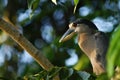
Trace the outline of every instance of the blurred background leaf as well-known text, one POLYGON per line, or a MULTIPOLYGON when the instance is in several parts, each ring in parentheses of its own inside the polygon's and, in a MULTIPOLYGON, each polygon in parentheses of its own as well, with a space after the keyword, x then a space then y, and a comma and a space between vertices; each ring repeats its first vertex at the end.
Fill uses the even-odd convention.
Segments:
POLYGON ((75 5, 74 9, 74 13, 75 13, 77 6, 79 2, 79 0, 74 0, 74 5, 75 5))
MULTIPOLYGON (((57 0, 57 6, 56 4, 55 6, 56 0, 54 0, 54 3, 50 0, 0 0, 0 17, 6 18, 9 22, 13 23, 20 32, 23 33, 26 38, 37 48, 50 60, 52 64, 56 65, 54 66, 59 66, 61 73, 66 73, 66 75, 61 74, 61 78, 68 78, 68 74, 70 79, 73 80, 78 78, 82 79, 85 76, 89 76, 83 73, 83 77, 80 77, 81 73, 78 75, 77 71, 84 71, 88 72, 88 74, 92 75, 92 67, 87 57, 80 49, 77 43, 77 35, 76 35, 71 39, 70 40, 63 43, 59 43, 59 39, 68 28, 68 24, 78 18, 85 18, 90 20, 93 21, 99 30, 105 32, 110 38, 110 45, 107 56, 107 60, 108 64, 107 68, 108 74, 107 73, 102 75, 98 77, 99 80, 103 79, 106 80, 107 76, 111 77, 114 73, 114 69, 115 67, 120 65, 119 51, 120 49, 119 42, 120 26, 118 26, 120 22, 120 1, 118 0, 92 0, 94 1, 86 0, 57 0), (68 67, 64 69, 60 68, 63 66, 68 67), (74 72, 73 68, 77 70, 76 72, 75 70, 74 72), (72 75, 73 73, 73 77, 69 76, 72 75)), ((49 72, 44 72, 43 69, 34 61, 32 57, 15 42, 3 32, 1 30, 0 35, 0 41, 1 39, 0 48, 0 77, 7 79, 11 79, 12 80, 18 78, 23 78, 26 74, 26 76, 30 76, 30 74, 33 79, 33 75, 40 72, 44 75, 48 75, 49 72), (45 73, 43 74, 42 71, 45 73)), ((91 80, 97 79, 94 77, 91 80)), ((57 71, 56 68, 55 71, 57 71)))
POLYGON ((38 8, 40 0, 27 0, 28 2, 27 1, 28 5, 29 14, 30 20, 34 14, 34 11, 38 8))
POLYGON ((119 51, 120 53, 120 45, 119 40, 120 42, 120 25, 118 25, 112 35, 111 38, 110 44, 107 56, 108 66, 107 64, 108 75, 109 77, 113 76, 113 75, 115 71, 115 66, 120 66, 120 56, 119 51))
POLYGON ((5 42, 8 38, 8 36, 5 32, 1 32, 0 35, 0 44, 5 42))
POLYGON ((56 5, 57 5, 57 1, 56 0, 52 0, 52 2, 56 5))
POLYGON ((40 0, 27 0, 28 2, 28 8, 33 10, 33 11, 37 8, 38 8, 40 0))
POLYGON ((24 79, 31 80, 31 79, 34 80, 52 80, 54 76, 58 74, 59 71, 59 73, 60 79, 63 80, 74 80, 72 79, 81 80, 95 80, 95 76, 88 74, 90 73, 79 71, 77 71, 71 68, 70 69, 63 67, 54 67, 54 68, 47 72, 48 71, 44 71, 46 70, 40 72, 40 73, 33 75, 25 76, 24 79))

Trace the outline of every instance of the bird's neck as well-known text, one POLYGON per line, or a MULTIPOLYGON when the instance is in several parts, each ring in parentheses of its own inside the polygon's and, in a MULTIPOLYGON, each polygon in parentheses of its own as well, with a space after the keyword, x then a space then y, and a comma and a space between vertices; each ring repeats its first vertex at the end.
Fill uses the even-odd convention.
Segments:
POLYGON ((88 33, 79 33, 78 36, 78 41, 82 42, 85 41, 85 40, 90 38, 93 34, 86 32, 88 33))
POLYGON ((94 39, 91 37, 94 35, 87 33, 81 33, 83 34, 79 34, 78 39, 78 44, 79 46, 82 50, 88 57, 92 55, 91 54, 87 54, 87 53, 91 53, 94 49, 95 45, 91 42, 94 42, 94 39))
POLYGON ((79 34, 78 40, 79 42, 78 43, 83 52, 88 56, 91 62, 93 69, 94 73, 97 75, 101 74, 101 73, 105 72, 105 65, 103 65, 103 62, 102 64, 103 61, 101 61, 105 59, 101 58, 100 59, 98 62, 97 57, 97 56, 95 48, 96 47, 94 41, 95 43, 95 40, 93 36, 95 35, 91 33, 81 33, 83 34, 79 34))

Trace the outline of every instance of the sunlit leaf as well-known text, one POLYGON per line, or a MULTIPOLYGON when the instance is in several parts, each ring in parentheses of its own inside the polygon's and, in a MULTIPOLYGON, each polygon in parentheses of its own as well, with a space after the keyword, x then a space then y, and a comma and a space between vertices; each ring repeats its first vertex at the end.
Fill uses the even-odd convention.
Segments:
POLYGON ((114 72, 114 70, 115 66, 120 64, 120 62, 118 61, 120 57, 120 53, 119 55, 120 49, 120 42, 119 44, 120 38, 120 24, 115 31, 115 33, 114 31, 111 39, 110 44, 110 45, 107 55, 107 66, 108 76, 111 77, 113 76, 114 72))
POLYGON ((109 80, 107 74, 108 73, 104 73, 100 75, 98 75, 96 80, 109 80))
POLYGON ((81 56, 78 62, 74 67, 75 70, 82 70, 86 67, 88 66, 89 62, 89 60, 87 56, 83 55, 84 56, 81 56))
POLYGON ((30 8, 31 10, 33 3, 36 1, 34 0, 27 0, 28 2, 28 8, 30 8))
POLYGON ((75 7, 74 8, 74 13, 75 13, 77 5, 78 5, 79 1, 80 0, 74 0, 75 7))
POLYGON ((38 8, 40 0, 27 0, 28 4, 28 9, 32 11, 31 12, 29 16, 30 18, 31 19, 33 15, 35 10, 38 8))
POLYGON ((0 44, 4 42, 8 39, 8 35, 4 32, 1 32, 0 35, 0 44))
POLYGON ((56 5, 57 5, 57 1, 56 0, 52 0, 52 2, 56 5))
POLYGON ((90 74, 86 72, 79 71, 78 73, 82 78, 84 80, 89 80, 90 74))
POLYGON ((40 0, 28 0, 28 8, 32 9, 36 9, 38 7, 39 3, 40 0))
POLYGON ((77 5, 79 2, 79 0, 74 0, 75 7, 76 5, 77 7, 77 5))

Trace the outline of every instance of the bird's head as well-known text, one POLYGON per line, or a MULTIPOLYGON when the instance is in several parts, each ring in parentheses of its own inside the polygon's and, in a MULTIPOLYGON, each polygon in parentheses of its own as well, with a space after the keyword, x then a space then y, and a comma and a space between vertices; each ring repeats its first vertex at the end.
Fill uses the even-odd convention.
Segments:
POLYGON ((75 33, 80 33, 78 34, 84 33, 88 33, 93 31, 98 30, 94 23, 91 22, 91 21, 84 19, 77 19, 77 20, 69 24, 69 28, 64 34, 59 41, 60 42, 62 42, 70 39, 75 33))

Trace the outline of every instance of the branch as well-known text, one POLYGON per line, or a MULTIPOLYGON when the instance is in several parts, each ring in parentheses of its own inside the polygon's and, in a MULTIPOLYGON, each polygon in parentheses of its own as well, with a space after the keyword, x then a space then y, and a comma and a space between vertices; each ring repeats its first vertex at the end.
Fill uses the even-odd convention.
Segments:
POLYGON ((49 61, 48 59, 44 57, 42 53, 31 44, 19 31, 11 24, 7 22, 1 18, 0 19, 0 29, 4 31, 13 39, 24 49, 37 61, 42 68, 48 71, 50 68, 53 68, 53 66, 49 61))

